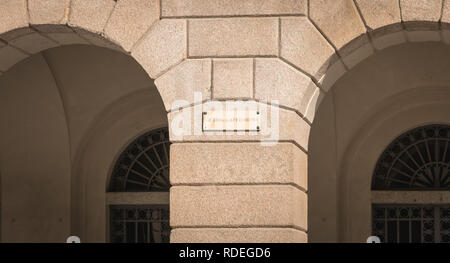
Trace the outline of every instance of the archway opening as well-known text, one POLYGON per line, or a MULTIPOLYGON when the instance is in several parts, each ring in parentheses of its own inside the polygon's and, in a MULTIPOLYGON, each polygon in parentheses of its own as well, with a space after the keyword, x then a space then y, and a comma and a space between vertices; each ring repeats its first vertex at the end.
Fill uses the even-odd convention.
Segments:
MULTIPOLYGON (((308 170, 309 192, 309 241, 314 242, 365 242, 368 237, 372 235, 372 203, 406 203, 390 198, 379 200, 380 195, 371 190, 373 174, 378 160, 388 145, 403 133, 415 128, 432 124, 449 124, 450 120, 446 113, 450 108, 449 97, 450 93, 449 86, 448 61, 444 58, 450 55, 450 46, 437 42, 423 42, 419 43, 406 43, 379 51, 352 68, 334 84, 324 97, 319 107, 310 133, 308 170)), ((422 201, 413 199, 409 205, 420 205, 422 201)), ((427 191, 422 193, 438 199, 441 195, 431 194, 427 191)))
MULTIPOLYGON (((83 242, 109 242, 109 207, 116 204, 108 196, 110 175, 116 160, 128 143, 146 132, 159 128, 167 127, 167 115, 163 102, 153 81, 139 64, 128 54, 116 50, 86 45, 68 45, 43 50, 29 56, 3 72, 0 78, 0 135, 0 167, 2 178, 1 241, 6 242, 63 242, 71 235, 79 236, 83 242)), ((128 200, 131 206, 139 198, 135 196, 128 200)))

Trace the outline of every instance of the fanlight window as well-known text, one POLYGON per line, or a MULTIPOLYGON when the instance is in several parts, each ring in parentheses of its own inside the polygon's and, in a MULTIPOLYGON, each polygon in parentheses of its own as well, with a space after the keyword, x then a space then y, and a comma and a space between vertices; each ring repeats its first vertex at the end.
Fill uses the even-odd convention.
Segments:
POLYGON ((167 128, 161 128, 142 135, 131 143, 123 152, 118 159, 112 172, 110 188, 111 195, 115 195, 126 196, 125 202, 113 203, 109 202, 110 224, 110 241, 116 243, 165 243, 169 242, 170 231, 169 220, 169 205, 168 198, 170 185, 169 180, 169 151, 170 143, 167 128), (140 196, 136 199, 136 193, 140 196), (152 200, 143 202, 142 200, 152 200))
POLYGON ((375 168, 372 185, 372 190, 422 190, 420 189, 447 190, 450 188, 450 154, 449 150, 450 132, 450 126, 442 125, 429 125, 412 130, 403 134, 390 144, 381 156, 375 168))
MULTIPOLYGON (((408 190, 412 191, 449 190, 450 186, 450 154, 449 150, 450 132, 450 126, 442 125, 429 125, 411 130, 401 135, 390 144, 379 159, 374 172, 371 190, 396 191, 408 190)), ((417 203, 421 198, 419 194, 412 203, 404 203, 398 200, 392 200, 391 204, 373 202, 372 211, 372 234, 379 237, 382 242, 405 243, 450 243, 450 205, 445 203, 440 204, 417 203)))
POLYGON ((170 142, 167 128, 163 128, 148 133, 138 138, 128 146, 119 158, 114 169, 112 176, 111 190, 115 192, 140 191, 149 191, 164 192, 169 191, 170 184, 169 181, 169 150, 170 142))

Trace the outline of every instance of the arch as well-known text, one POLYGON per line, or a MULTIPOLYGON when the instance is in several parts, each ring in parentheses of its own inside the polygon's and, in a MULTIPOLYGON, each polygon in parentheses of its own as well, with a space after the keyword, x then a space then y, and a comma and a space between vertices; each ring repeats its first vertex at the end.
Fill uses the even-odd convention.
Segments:
MULTIPOLYGON (((98 46, 115 50, 125 53, 133 57, 145 70, 152 79, 156 79, 173 67, 185 60, 186 56, 185 20, 160 20, 160 0, 147 1, 83 0, 51 0, 47 1, 25 0, 12 1, 8 0, 0 2, 0 75, 4 73, 15 64, 33 54, 52 48, 60 46, 78 44, 98 46)), ((163 89, 159 91, 164 99, 168 96, 164 94, 170 92, 163 89)), ((166 102, 169 106, 172 102, 166 102)))

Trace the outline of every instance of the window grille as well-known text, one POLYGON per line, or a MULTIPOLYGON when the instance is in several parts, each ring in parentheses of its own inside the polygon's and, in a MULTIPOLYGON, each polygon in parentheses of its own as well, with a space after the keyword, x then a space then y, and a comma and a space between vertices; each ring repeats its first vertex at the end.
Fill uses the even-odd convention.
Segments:
MULTIPOLYGON (((170 143, 167 128, 162 128, 147 133, 134 140, 123 152, 118 159, 112 173, 110 188, 110 192, 149 192, 149 194, 157 192, 168 192, 170 187, 169 178, 170 143)), ((110 220, 110 241, 116 243, 165 243, 169 242, 170 231, 169 220, 169 205, 153 204, 131 205, 123 204, 117 205, 113 204, 109 206, 110 220)))

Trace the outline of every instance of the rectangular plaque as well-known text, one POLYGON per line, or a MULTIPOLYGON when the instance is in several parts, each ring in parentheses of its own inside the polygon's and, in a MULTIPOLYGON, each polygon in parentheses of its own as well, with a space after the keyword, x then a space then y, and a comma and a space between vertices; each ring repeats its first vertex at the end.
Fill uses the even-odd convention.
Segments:
POLYGON ((256 110, 210 110, 212 111, 203 112, 203 131, 217 132, 218 131, 258 131, 260 130, 260 113, 256 110))

